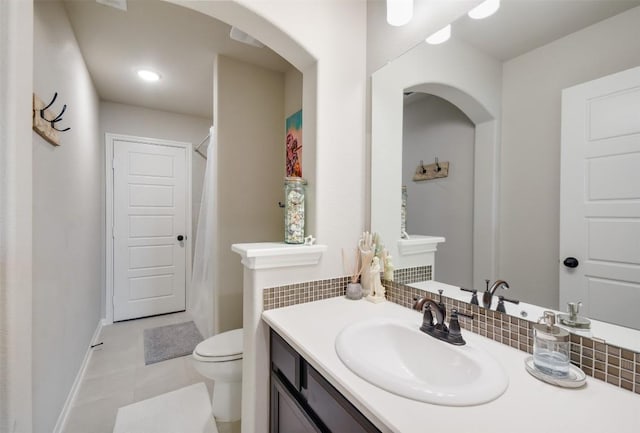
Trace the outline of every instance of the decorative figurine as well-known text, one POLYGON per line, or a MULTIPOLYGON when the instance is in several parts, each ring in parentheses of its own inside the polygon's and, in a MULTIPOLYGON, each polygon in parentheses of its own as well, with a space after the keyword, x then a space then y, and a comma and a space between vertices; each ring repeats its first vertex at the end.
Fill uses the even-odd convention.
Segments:
POLYGON ((370 280, 372 287, 372 292, 366 299, 370 301, 375 303, 379 303, 385 301, 385 289, 381 282, 380 274, 381 272, 380 260, 377 256, 372 259, 371 265, 368 272, 370 280))

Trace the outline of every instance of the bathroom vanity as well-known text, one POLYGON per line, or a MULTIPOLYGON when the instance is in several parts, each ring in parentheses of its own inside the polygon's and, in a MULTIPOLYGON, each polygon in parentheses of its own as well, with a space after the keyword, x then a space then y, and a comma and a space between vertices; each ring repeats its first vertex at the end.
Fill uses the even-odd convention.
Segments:
POLYGON ((296 351, 272 329, 270 342, 271 356, 271 381, 270 432, 315 432, 328 430, 337 432, 364 433, 375 433, 380 431, 370 422, 366 418, 296 351))
MULTIPOLYGON (((300 420, 308 422, 302 431, 321 431, 312 424, 319 415, 333 422, 340 419, 357 427, 328 427, 332 431, 421 433, 425 431, 434 432, 539 432, 543 425, 548 431, 577 432, 608 431, 614 423, 618 432, 640 432, 640 396, 589 377, 585 386, 578 389, 559 388, 539 381, 525 371, 524 362, 529 354, 463 330, 463 334, 469 346, 480 348, 496 359, 508 377, 509 384, 504 394, 485 404, 458 407, 427 403, 403 397, 373 385, 352 372, 339 358, 335 349, 336 338, 346 326, 378 317, 414 323, 417 329, 422 321, 422 314, 393 303, 372 304, 364 300, 353 301, 338 297, 266 311, 261 317, 271 327, 272 389, 272 432, 288 432, 282 421, 300 420)), ((426 369, 431 369, 429 356, 422 356, 414 361, 426 369)), ((382 345, 377 350, 382 354, 387 348, 382 345)), ((424 339, 433 339, 425 334, 424 339)))

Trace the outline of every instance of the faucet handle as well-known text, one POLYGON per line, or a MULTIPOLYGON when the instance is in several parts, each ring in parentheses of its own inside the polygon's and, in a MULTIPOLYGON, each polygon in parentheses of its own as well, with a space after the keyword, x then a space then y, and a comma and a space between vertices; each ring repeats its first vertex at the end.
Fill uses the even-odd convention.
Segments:
POLYGON ((496 308, 496 311, 504 313, 506 313, 504 302, 505 301, 515 304, 519 304, 519 300, 510 299, 503 297, 505 296, 500 295, 499 297, 498 295, 499 302, 496 308))
POLYGON ((479 305, 478 299, 477 296, 477 289, 470 289, 462 287, 460 287, 460 290, 465 291, 472 293, 472 295, 470 303, 473 305, 479 305))
POLYGON ((474 315, 460 312, 456 309, 451 309, 451 317, 449 323, 449 334, 448 338, 449 342, 455 345, 462 345, 466 344, 461 334, 461 330, 458 318, 458 316, 461 316, 473 319, 474 315))

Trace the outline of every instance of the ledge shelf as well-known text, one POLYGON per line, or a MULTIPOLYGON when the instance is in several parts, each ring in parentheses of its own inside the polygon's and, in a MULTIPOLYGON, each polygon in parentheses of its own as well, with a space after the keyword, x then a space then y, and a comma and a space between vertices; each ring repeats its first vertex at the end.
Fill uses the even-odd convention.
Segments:
POLYGON ((232 245, 232 250, 242 256, 242 264, 249 269, 268 269, 288 267, 307 266, 318 264, 322 255, 327 249, 327 245, 296 245, 281 243, 272 242, 268 243, 244 243, 232 245))

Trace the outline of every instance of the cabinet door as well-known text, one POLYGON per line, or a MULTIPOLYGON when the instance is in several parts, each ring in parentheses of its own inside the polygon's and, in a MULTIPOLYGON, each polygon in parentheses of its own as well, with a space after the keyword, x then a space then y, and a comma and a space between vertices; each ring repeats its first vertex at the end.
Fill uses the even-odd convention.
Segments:
POLYGON ((306 389, 304 393, 306 395, 307 403, 317 417, 331 432, 338 433, 379 433, 378 429, 360 413, 357 409, 314 369, 310 365, 306 365, 306 389))
POLYGON ((320 433, 322 432, 314 423, 306 413, 299 403, 295 400, 290 392, 276 374, 272 373, 271 378, 271 433, 320 433))

